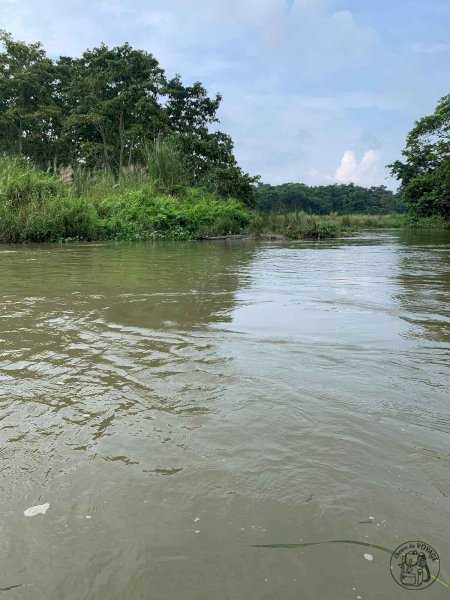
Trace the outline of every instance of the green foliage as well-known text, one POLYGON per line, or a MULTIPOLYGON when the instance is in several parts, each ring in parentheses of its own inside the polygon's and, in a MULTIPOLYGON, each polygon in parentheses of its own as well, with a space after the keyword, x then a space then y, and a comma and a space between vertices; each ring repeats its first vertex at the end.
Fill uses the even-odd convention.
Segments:
POLYGON ((185 158, 185 164, 190 175, 191 184, 205 188, 224 197, 236 197, 250 206, 254 206, 254 185, 260 177, 252 177, 248 174, 243 172, 237 163, 233 153, 233 142, 229 136, 219 131, 210 134, 205 128, 201 128, 197 131, 179 135, 177 139, 180 148, 185 158))
POLYGON ((178 196, 163 194, 154 188, 153 181, 138 176, 122 177, 115 186, 111 186, 111 175, 99 173, 90 175, 80 172, 72 185, 65 184, 50 174, 46 174, 22 159, 13 158, 0 160, 0 242, 35 242, 73 240, 108 240, 193 239, 198 237, 239 233, 247 229, 251 223, 252 215, 242 203, 235 199, 224 200, 201 189, 187 188, 178 196))
POLYGON ((47 242, 74 239, 92 240, 96 238, 96 214, 93 206, 85 200, 69 196, 64 198, 51 198, 42 203, 31 202, 15 209, 0 202, 0 241, 8 243, 13 242, 47 242))
POLYGON ((450 94, 440 100, 434 113, 419 120, 408 135, 405 149, 401 152, 405 158, 405 162, 397 161, 389 166, 393 175, 401 182, 405 201, 418 217, 440 216, 446 219, 450 219, 450 94))
POLYGON ((39 43, 27 45, 21 42, 14 41, 8 33, 0 30, 0 43, 4 48, 4 52, 0 52, 0 151, 12 154, 27 156, 36 155, 36 162, 41 165, 48 157, 47 152, 54 134, 59 111, 53 92, 53 82, 56 76, 54 65, 46 56, 45 52, 39 43))
MULTIPOLYGON (((73 175, 71 187, 72 191, 76 196, 81 197, 96 195, 102 197, 110 193, 112 189, 115 190, 121 187, 121 180, 118 180, 111 171, 105 170, 98 170, 90 171, 85 168, 79 168, 73 175)), ((129 187, 129 183, 127 180, 127 188, 129 187)))
POLYGON ((414 210, 416 214, 422 217, 427 217, 435 215, 439 215, 446 219, 450 219, 450 156, 443 160, 433 171, 418 175, 409 180, 404 189, 404 199, 414 210))
POLYGON ((252 218, 250 211, 237 199, 229 199, 226 201, 221 201, 216 195, 197 189, 191 189, 184 200, 182 201, 187 219, 191 224, 191 231, 195 237, 231 234, 236 234, 246 230, 250 223, 252 218))
POLYGON ((0 32, 0 153, 24 156, 43 169, 56 171, 70 165, 76 173, 82 172, 79 181, 89 172, 106 171, 118 181, 125 172, 146 168, 160 193, 178 193, 182 186, 201 186, 225 198, 236 197, 251 205, 253 194, 252 184, 258 180, 243 172, 235 161, 232 139, 220 131, 211 132, 208 127, 218 122, 217 113, 221 100, 219 93, 211 99, 200 82, 184 87, 180 75, 168 80, 155 57, 147 52, 134 49, 128 44, 110 48, 104 44, 84 52, 80 58, 60 57, 56 60, 49 59, 41 45, 15 41, 8 33, 0 32))
POLYGON ((366 188, 352 184, 342 185, 332 185, 312 187, 299 183, 287 183, 278 186, 260 185, 256 188, 256 207, 261 211, 266 212, 277 211, 281 212, 290 211, 302 211, 313 214, 319 214, 323 215, 332 213, 347 214, 363 213, 370 214, 386 214, 394 212, 404 212, 405 208, 399 197, 384 186, 366 188))
POLYGON ((77 141, 72 150, 72 161, 82 162, 89 168, 107 168, 117 173, 126 165, 132 164, 144 139, 153 139, 161 131, 166 130, 166 119, 159 99, 163 92, 165 81, 163 72, 155 58, 147 52, 132 49, 128 43, 112 49, 103 44, 100 47, 85 51, 79 59, 62 58, 56 63, 58 67, 63 64, 65 68, 61 87, 66 115, 64 123, 65 132, 77 141))
POLYGON ((117 179, 108 171, 89 172, 82 169, 76 173, 72 184, 64 183, 53 175, 43 172, 24 159, 3 157, 0 161, 0 242, 35 242, 77 240, 133 240, 166 239, 179 240, 252 231, 256 235, 275 234, 292 239, 325 239, 371 227, 442 227, 446 224, 433 218, 419 220, 403 215, 312 215, 299 211, 288 213, 252 213, 237 199, 225 200, 203 189, 186 187, 175 196, 155 188, 155 181, 143 171, 132 172, 117 179))
POLYGON ((149 188, 140 190, 131 191, 122 198, 105 198, 98 208, 98 212, 101 216, 99 238, 105 239, 193 239, 198 237, 242 232, 250 223, 252 215, 238 200, 231 200, 224 201, 209 193, 194 189, 188 190, 184 196, 155 196, 149 188))
POLYGON ((166 105, 166 114, 172 131, 182 134, 190 133, 195 134, 202 130, 207 130, 208 125, 218 121, 216 114, 221 102, 222 98, 220 94, 216 94, 214 99, 209 98, 206 90, 200 82, 196 82, 191 86, 183 86, 180 75, 176 75, 173 79, 167 81, 164 91, 168 99, 166 105))
POLYGON ((293 212, 295 213, 273 214, 261 214, 255 219, 253 229, 256 232, 260 235, 264 233, 273 234, 280 234, 289 239, 328 239, 337 237, 346 231, 348 227, 343 227, 342 222, 338 223, 335 219, 314 215, 309 215, 303 212, 293 212))
POLYGON ((318 220, 312 218, 309 223, 307 223, 306 227, 296 227, 291 229, 287 229, 285 233, 286 237, 290 239, 318 239, 316 240, 335 238, 344 232, 336 226, 338 225, 330 223, 322 223, 318 220))

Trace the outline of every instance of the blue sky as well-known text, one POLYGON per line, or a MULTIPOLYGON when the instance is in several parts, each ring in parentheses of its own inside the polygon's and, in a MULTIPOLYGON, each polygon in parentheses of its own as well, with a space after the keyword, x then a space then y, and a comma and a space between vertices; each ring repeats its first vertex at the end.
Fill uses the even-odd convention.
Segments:
POLYGON ((211 93, 222 92, 223 101, 220 111, 221 129, 233 136, 237 159, 243 168, 253 174, 260 174, 264 182, 302 181, 311 185, 351 181, 364 185, 393 184, 384 165, 398 158, 406 135, 417 118, 433 111, 439 98, 450 92, 450 0, 126 0, 74 0, 64 3, 59 0, 0 0, 0 27, 27 41, 42 41, 50 55, 79 55, 85 48, 96 46, 102 41, 110 45, 117 45, 127 41, 154 54, 169 75, 180 73, 186 83, 200 80, 211 93))

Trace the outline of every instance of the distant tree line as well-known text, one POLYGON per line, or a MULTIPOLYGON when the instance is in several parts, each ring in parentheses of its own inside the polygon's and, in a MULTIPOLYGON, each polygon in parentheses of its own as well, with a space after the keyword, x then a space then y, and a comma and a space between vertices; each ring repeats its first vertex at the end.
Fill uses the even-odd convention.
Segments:
POLYGON ((301 183, 288 183, 275 186, 260 183, 256 189, 256 207, 263 212, 280 212, 303 211, 307 213, 320 215, 333 213, 344 214, 358 213, 375 214, 385 214, 397 212, 405 212, 405 208, 399 195, 394 193, 383 186, 367 188, 351 184, 341 184, 311 187, 301 183))
POLYGON ((302 211, 313 214, 325 214, 334 213, 343 214, 358 213, 375 214, 402 213, 409 209, 414 217, 437 217, 446 220, 450 219, 450 94, 440 99, 433 114, 423 117, 417 121, 407 137, 405 148, 402 153, 404 161, 398 160, 388 166, 392 175, 401 183, 397 194, 382 186, 366 188, 352 184, 342 185, 331 185, 311 187, 301 183, 288 183, 276 186, 259 184, 256 189, 256 207, 263 212, 302 211))
POLYGON ((0 31, 0 154, 25 156, 43 169, 56 172, 62 167, 83 168, 90 170, 107 169, 117 175, 142 163, 145 146, 162 137, 176 147, 183 159, 183 173, 188 175, 190 184, 203 186, 224 196, 233 196, 250 202, 253 195, 253 185, 257 180, 241 170, 234 156, 232 138, 221 131, 210 131, 210 126, 218 122, 217 113, 221 100, 220 94, 210 97, 200 82, 185 86, 179 75, 168 79, 154 56, 148 52, 134 49, 128 44, 112 48, 105 45, 86 51, 78 58, 62 56, 55 60, 49 58, 41 44, 15 41, 9 33, 0 31))

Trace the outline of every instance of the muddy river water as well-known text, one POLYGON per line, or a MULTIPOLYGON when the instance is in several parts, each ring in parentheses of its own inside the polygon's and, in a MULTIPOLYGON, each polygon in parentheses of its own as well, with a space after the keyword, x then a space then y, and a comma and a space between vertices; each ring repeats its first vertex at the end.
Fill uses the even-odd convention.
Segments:
MULTIPOLYGON (((262 548, 256 546, 346 540, 394 548, 406 540, 425 540, 440 556, 440 579, 450 581, 450 433, 449 366, 450 233, 389 231, 331 242, 208 242, 0 246, 0 400, 1 454, 0 553, 2 597, 20 600, 198 600, 289 599, 333 600, 411 598, 411 591, 400 587, 390 574, 390 554, 380 549, 342 541, 295 548, 262 548), (30 517, 23 515, 27 508, 48 503, 47 511, 30 517)), ((420 598, 450 598, 450 589, 435 581, 420 598)))

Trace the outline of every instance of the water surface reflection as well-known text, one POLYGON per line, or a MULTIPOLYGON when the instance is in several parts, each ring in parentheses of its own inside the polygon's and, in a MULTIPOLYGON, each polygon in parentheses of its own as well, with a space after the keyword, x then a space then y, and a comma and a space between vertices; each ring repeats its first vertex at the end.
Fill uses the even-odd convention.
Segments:
POLYGON ((396 547, 403 539, 424 538, 441 552, 443 577, 449 579, 450 547, 446 536, 450 491, 448 483, 450 415, 446 393, 450 280, 448 234, 390 232, 325 243, 234 243, 135 245, 8 246, 0 249, 1 304, 0 415, 2 426, 2 587, 21 585, 6 592, 15 599, 192 598, 343 598, 356 597, 385 598, 400 593, 381 555, 369 564, 358 547, 269 552, 251 548, 252 544, 350 538, 396 547), (24 508, 49 501, 48 514, 28 519, 23 516, 24 508))

